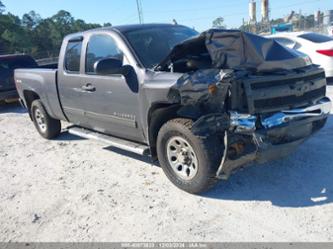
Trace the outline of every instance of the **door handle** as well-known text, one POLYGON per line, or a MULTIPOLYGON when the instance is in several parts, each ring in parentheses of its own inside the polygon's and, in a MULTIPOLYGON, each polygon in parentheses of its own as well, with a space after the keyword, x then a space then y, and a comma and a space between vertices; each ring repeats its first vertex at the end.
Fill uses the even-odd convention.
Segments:
POLYGON ((88 92, 92 92, 96 91, 96 88, 91 84, 89 83, 81 87, 82 89, 83 90, 88 92))

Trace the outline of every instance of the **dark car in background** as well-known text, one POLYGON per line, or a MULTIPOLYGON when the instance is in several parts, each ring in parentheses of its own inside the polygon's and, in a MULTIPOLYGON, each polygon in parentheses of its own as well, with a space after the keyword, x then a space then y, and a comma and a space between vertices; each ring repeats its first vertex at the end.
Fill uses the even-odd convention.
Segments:
POLYGON ((18 68, 33 68, 38 67, 37 63, 36 62, 31 56, 25 55, 0 55, 0 101, 6 101, 6 100, 18 98, 18 94, 15 86, 14 77, 14 70, 18 68))

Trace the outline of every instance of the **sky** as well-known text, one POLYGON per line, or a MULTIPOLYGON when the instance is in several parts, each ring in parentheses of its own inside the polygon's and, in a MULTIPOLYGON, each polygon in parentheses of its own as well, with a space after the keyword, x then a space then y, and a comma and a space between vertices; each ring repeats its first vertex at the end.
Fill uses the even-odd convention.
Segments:
MULTIPOLYGON (((220 16, 224 17, 227 28, 238 28, 242 23, 242 19, 248 20, 248 0, 148 0, 141 0, 142 4, 144 19, 144 23, 156 23, 165 22, 170 23, 175 18, 178 23, 193 27, 200 31, 210 28, 214 19, 220 16)), ((115 25, 138 23, 138 18, 136 0, 95 0, 91 1, 83 0, 1 0, 6 6, 6 10, 16 15, 21 16, 31 10, 33 10, 40 14, 43 18, 50 17, 58 11, 62 9, 69 11, 75 18, 84 20, 88 22, 103 24, 109 22, 115 25)), ((333 9, 333 0, 270 0, 271 18, 283 17, 288 14, 291 10, 300 11, 305 14, 312 14, 317 10, 324 10, 333 9)), ((260 0, 257 0, 257 18, 260 18, 260 0)))

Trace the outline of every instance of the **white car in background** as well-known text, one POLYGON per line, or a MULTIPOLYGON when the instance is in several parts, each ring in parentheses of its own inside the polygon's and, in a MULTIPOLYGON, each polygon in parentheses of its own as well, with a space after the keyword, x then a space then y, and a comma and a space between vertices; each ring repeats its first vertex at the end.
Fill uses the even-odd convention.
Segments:
POLYGON ((284 33, 279 33, 272 35, 266 37, 268 38, 272 38, 281 44, 292 49, 298 50, 298 51, 308 55, 311 59, 313 63, 321 66, 324 70, 327 78, 333 78, 333 37, 328 36, 312 32, 288 32, 284 33))
POLYGON ((333 24, 332 22, 331 26, 328 27, 327 30, 329 36, 333 36, 333 24))

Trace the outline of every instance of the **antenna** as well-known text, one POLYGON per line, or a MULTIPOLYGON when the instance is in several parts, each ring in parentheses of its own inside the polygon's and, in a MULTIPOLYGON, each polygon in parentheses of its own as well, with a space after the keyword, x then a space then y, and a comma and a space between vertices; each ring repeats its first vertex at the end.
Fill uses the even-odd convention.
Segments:
POLYGON ((142 4, 141 0, 136 0, 137 6, 138 15, 139 19, 139 23, 142 24, 144 23, 143 15, 142 4))

